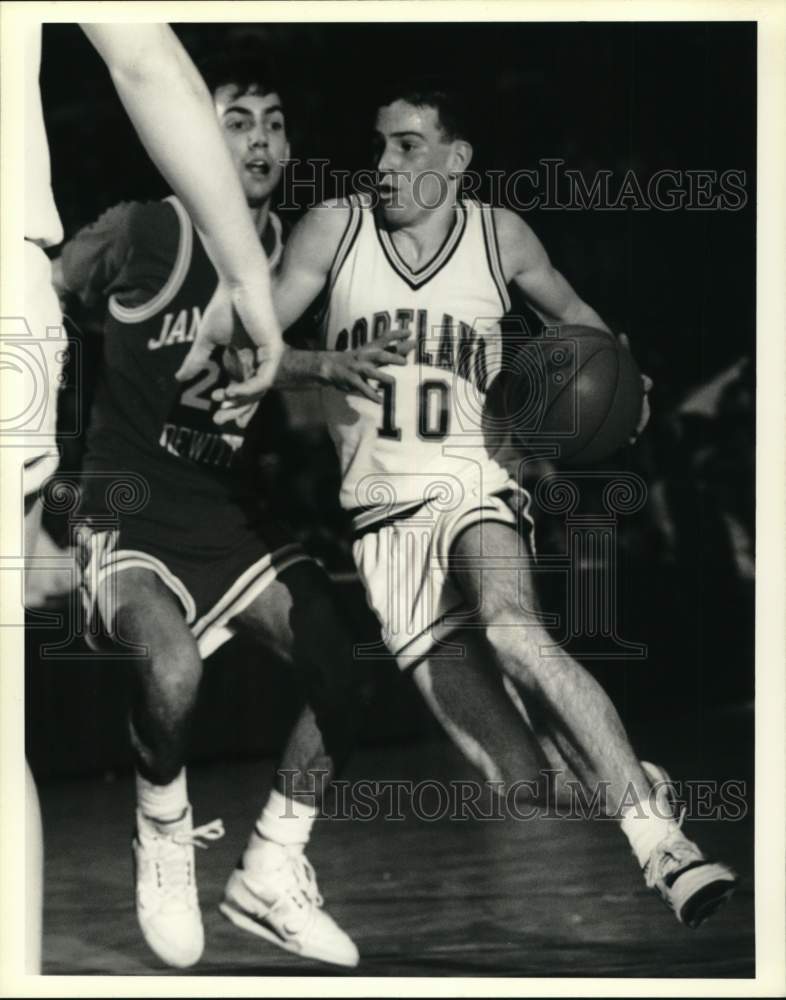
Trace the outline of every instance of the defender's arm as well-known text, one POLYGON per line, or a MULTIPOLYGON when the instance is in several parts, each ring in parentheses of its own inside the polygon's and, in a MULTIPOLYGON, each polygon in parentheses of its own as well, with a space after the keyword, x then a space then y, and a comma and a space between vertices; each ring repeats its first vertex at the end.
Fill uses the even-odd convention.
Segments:
MULTIPOLYGON (((329 202, 309 211, 295 226, 286 245, 281 269, 274 281, 274 298, 279 321, 285 329, 298 319, 324 288, 350 217, 350 208, 345 203, 329 202)), ((309 385, 331 385, 345 392, 359 393, 376 402, 382 402, 382 394, 368 381, 391 382, 393 377, 380 371, 380 367, 390 364, 406 364, 405 355, 411 347, 405 333, 392 333, 360 349, 349 351, 303 350, 285 348, 275 385, 280 388, 294 388, 309 385)), ((220 401, 235 400, 249 401, 260 397, 258 378, 254 375, 242 383, 234 383, 213 393, 213 398, 220 401)), ((228 410, 216 414, 216 421, 221 423, 228 410)))

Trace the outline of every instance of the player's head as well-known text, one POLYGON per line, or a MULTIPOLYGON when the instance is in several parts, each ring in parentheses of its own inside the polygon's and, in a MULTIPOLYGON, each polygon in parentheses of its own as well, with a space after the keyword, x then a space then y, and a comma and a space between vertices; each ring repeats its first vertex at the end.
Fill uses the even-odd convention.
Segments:
POLYGON ((281 179, 284 163, 290 156, 281 90, 262 51, 245 47, 239 51, 227 50, 204 61, 199 67, 213 96, 221 129, 250 207, 258 207, 269 199, 281 179))
POLYGON ((436 81, 426 79, 388 88, 378 103, 374 126, 375 166, 378 172, 378 190, 380 206, 388 223, 401 225, 414 221, 425 213, 455 201, 459 179, 472 159, 472 148, 463 100, 456 91, 436 81))

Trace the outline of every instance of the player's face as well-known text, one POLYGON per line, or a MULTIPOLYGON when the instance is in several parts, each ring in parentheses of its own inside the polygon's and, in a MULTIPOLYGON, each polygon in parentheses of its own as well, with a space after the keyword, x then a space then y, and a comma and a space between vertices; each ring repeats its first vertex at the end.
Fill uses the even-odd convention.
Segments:
POLYGON ((402 100, 397 100, 391 104, 380 108, 376 118, 374 138, 379 203, 386 221, 394 225, 403 225, 413 222, 428 212, 446 203, 453 190, 451 180, 464 166, 457 154, 458 143, 445 139, 436 109, 429 107, 416 107, 402 100))
POLYGON ((262 95, 248 93, 240 94, 236 85, 228 84, 217 89, 214 98, 219 120, 226 143, 241 181, 249 207, 254 208, 264 203, 271 195, 280 181, 283 169, 283 162, 289 158, 289 145, 286 134, 286 126, 280 98, 275 92, 262 95))

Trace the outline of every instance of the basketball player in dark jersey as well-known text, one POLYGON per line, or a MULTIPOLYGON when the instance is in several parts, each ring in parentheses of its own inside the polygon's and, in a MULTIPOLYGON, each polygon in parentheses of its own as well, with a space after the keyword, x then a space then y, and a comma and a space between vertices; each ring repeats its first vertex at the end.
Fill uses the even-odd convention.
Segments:
MULTIPOLYGON (((104 363, 92 411, 83 468, 84 511, 86 516, 84 576, 89 608, 99 619, 111 643, 133 643, 148 648, 137 669, 138 693, 132 712, 131 731, 137 766, 137 829, 134 845, 137 873, 137 914, 148 945, 168 964, 188 967, 202 955, 203 932, 193 874, 193 846, 222 835, 220 820, 193 829, 185 778, 186 728, 200 681, 201 659, 241 628, 293 658, 306 678, 311 704, 289 745, 280 769, 297 773, 311 793, 301 798, 278 783, 261 813, 240 865, 230 878, 220 910, 237 925, 294 953, 344 965, 357 964, 357 949, 323 910, 313 871, 303 853, 315 814, 313 787, 305 775, 310 766, 330 772, 347 751, 352 728, 347 691, 352 644, 339 619, 326 576, 283 527, 264 516, 249 470, 254 459, 243 446, 257 406, 253 403, 219 428, 209 393, 229 380, 218 350, 185 386, 174 381, 217 285, 216 272, 189 217, 176 198, 154 203, 117 205, 67 243, 59 263, 61 286, 89 304, 106 304, 104 363), (106 531, 100 525, 119 489, 127 489, 133 509, 106 531)), ((258 61, 222 59, 205 68, 223 134, 269 263, 275 267, 282 253, 282 226, 269 205, 289 152, 282 99, 258 61)), ((377 345, 334 369, 338 384, 355 379, 353 368, 397 360, 377 345)))
MULTIPOLYGON (((342 504, 354 514, 354 559, 390 650, 414 678, 438 718, 469 757, 483 766, 484 743, 500 744, 492 729, 516 730, 516 712, 501 696, 504 683, 521 704, 512 770, 497 776, 510 780, 529 778, 534 760, 563 776, 573 775, 593 794, 602 782, 607 813, 617 817, 646 879, 683 923, 695 927, 732 893, 737 879, 727 866, 709 859, 684 834, 669 799, 667 775, 658 766, 638 761, 611 701, 584 667, 561 649, 557 655, 537 611, 529 558, 532 553, 528 495, 511 479, 501 458, 485 444, 482 416, 486 385, 502 364, 500 321, 507 308, 507 286, 516 286, 545 324, 608 327, 552 265, 541 243, 520 215, 461 198, 458 181, 472 159, 471 122, 456 95, 427 81, 393 89, 378 107, 374 137, 377 149, 378 198, 358 197, 313 208, 295 227, 275 283, 275 304, 283 327, 294 321, 325 286, 331 290, 324 312, 324 353, 286 352, 277 378, 309 380, 356 336, 365 342, 397 325, 417 331, 418 347, 404 368, 390 368, 396 385, 381 387, 387 404, 373 409, 366 400, 325 390, 325 412, 342 464, 342 504), (460 639, 459 654, 444 648, 447 639, 460 639)), ((215 398, 240 403, 255 399, 253 379, 215 391, 215 398)))

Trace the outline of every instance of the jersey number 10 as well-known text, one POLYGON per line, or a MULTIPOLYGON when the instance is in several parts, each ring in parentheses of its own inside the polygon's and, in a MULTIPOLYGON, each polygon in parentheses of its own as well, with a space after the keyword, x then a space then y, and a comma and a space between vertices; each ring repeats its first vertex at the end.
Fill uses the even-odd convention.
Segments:
MULTIPOLYGON (((449 385, 442 380, 425 380, 419 385, 417 397, 417 419, 416 428, 419 439, 430 441, 438 441, 447 437, 450 427, 449 385)), ((396 422, 396 383, 381 383, 383 396, 381 425, 378 429, 378 436, 386 439, 401 440, 401 429, 396 422)))

